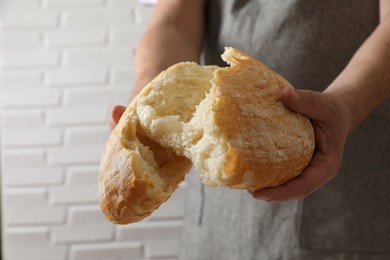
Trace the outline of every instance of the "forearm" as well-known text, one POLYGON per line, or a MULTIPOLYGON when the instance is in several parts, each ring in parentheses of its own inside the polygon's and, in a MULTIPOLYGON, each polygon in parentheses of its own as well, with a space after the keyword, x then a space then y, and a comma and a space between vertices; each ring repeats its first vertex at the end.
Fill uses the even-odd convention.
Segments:
POLYGON ((157 6, 154 14, 146 32, 142 38, 136 51, 136 84, 134 87, 132 97, 136 94, 151 80, 159 73, 163 70, 176 63, 183 61, 192 61, 199 62, 203 39, 203 3, 195 6, 181 4, 188 1, 164 0, 157 6))
POLYGON ((183 61, 192 61, 199 62, 200 51, 192 45, 194 44, 185 40, 185 36, 171 28, 163 28, 155 27, 148 30, 141 41, 137 49, 135 62, 136 64, 136 80, 135 91, 138 92, 152 79, 163 70, 176 63, 183 61))
POLYGON ((345 69, 325 91, 336 96, 341 99, 346 106, 350 114, 350 131, 354 128, 379 104, 390 96, 390 15, 387 13, 377 28, 355 54, 345 69))

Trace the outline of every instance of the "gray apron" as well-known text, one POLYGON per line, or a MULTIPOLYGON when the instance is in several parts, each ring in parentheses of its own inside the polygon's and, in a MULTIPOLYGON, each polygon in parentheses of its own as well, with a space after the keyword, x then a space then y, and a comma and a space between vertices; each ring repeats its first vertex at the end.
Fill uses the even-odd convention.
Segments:
MULTIPOLYGON (((390 260, 390 101, 379 106, 350 136, 347 142, 342 165, 339 175, 305 200, 282 203, 271 203, 254 200, 247 191, 205 187, 200 183, 196 171, 189 174, 189 190, 180 257, 184 260, 196 259, 203 260, 247 260, 251 259, 270 260, 322 260, 326 259, 377 260, 390 260)), ((328 86, 346 65, 354 53, 378 24, 378 0, 268 0, 236 0, 209 0, 207 4, 207 24, 204 62, 208 64, 222 64, 220 57, 224 46, 233 46, 261 60, 280 73, 296 87, 321 91, 328 86)))

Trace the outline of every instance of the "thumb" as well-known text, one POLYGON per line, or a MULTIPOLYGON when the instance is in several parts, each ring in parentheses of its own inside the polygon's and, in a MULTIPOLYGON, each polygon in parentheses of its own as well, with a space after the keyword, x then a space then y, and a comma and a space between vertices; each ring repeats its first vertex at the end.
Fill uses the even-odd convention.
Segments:
POLYGON ((126 107, 119 105, 117 105, 113 107, 110 114, 108 124, 111 131, 113 130, 118 123, 122 115, 126 109, 126 107))
POLYGON ((326 106, 326 98, 323 93, 313 91, 309 90, 298 90, 289 88, 285 88, 282 92, 281 98, 284 105, 291 110, 298 113, 306 116, 313 119, 322 119, 323 115, 323 110, 326 106))

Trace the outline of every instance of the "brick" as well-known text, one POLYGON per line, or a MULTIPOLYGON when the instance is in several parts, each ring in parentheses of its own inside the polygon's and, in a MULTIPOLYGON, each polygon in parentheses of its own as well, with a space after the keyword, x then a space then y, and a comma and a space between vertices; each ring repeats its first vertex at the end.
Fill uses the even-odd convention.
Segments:
POLYGON ((33 246, 31 245, 24 246, 20 246, 16 245, 9 245, 5 246, 4 251, 4 259, 7 260, 27 260, 25 259, 32 260, 66 260, 67 254, 67 246, 52 246, 48 244, 46 245, 33 246))
POLYGON ((60 86, 85 85, 105 84, 107 81, 107 70, 100 68, 95 69, 62 69, 50 70, 46 71, 45 76, 45 84, 51 86, 49 87, 56 86, 60 86))
POLYGON ((164 240, 166 239, 171 240, 175 240, 179 238, 181 233, 182 225, 182 221, 177 220, 175 221, 163 221, 147 222, 147 221, 135 223, 131 225, 125 226, 119 226, 117 229, 117 239, 120 241, 143 241, 156 239, 157 240, 164 240))
POLYGON ((65 136, 65 145, 74 147, 77 146, 87 146, 97 144, 105 144, 107 140, 109 135, 109 131, 107 126, 99 126, 97 127, 80 127, 70 128, 66 129, 65 136))
POLYGON ((38 88, 42 86, 42 73, 39 71, 2 71, 0 80, 1 80, 0 89, 4 89, 5 90, 10 89, 17 90, 34 89, 38 88))
POLYGON ((28 110, 8 111, 4 110, 2 111, 1 118, 1 122, 2 130, 15 130, 24 129, 25 126, 28 125, 30 129, 37 128, 41 128, 44 126, 44 122, 43 111, 39 110, 32 110, 30 109, 28 110))
POLYGON ((4 259, 13 260, 23 260, 27 259, 32 260, 65 260, 67 255, 67 246, 54 246, 49 244, 48 237, 49 230, 45 227, 24 227, 22 228, 6 228, 4 231, 4 242, 3 255, 4 259))
POLYGON ((4 234, 4 238, 5 236, 4 242, 13 245, 11 244, 27 245, 31 244, 32 245, 37 245, 44 244, 48 241, 49 229, 46 227, 17 227, 13 228, 6 228, 4 234))
POLYGON ((50 190, 49 198, 52 204, 69 204, 92 203, 97 204, 98 200, 97 188, 98 186, 98 176, 99 166, 98 165, 94 166, 76 167, 68 169, 66 177, 66 185, 64 186, 52 188, 50 190))
POLYGON ((110 76, 110 84, 113 85, 125 86, 132 87, 135 83, 135 72, 134 68, 130 67, 115 67, 111 69, 110 76))
POLYGON ((5 29, 22 29, 37 28, 41 29, 46 28, 52 28, 57 26, 59 17, 57 12, 49 11, 24 11, 18 12, 2 13, 2 27, 5 29))
POLYGON ((179 240, 161 239, 163 240, 154 240, 146 241, 145 246, 145 253, 146 257, 151 258, 161 258, 172 257, 176 257, 178 256, 179 248, 179 240))
POLYGON ((24 129, 19 130, 7 131, 3 131, 3 144, 5 148, 9 148, 18 147, 18 148, 25 147, 33 147, 48 146, 57 145, 61 144, 62 140, 62 135, 63 129, 53 129, 43 128, 41 129, 29 129, 28 131, 24 129))
POLYGON ((70 256, 70 260, 113 260, 144 259, 142 253, 142 244, 137 242, 130 242, 126 243, 108 243, 81 245, 75 245, 71 247, 70 256))
POLYGON ((104 150, 105 145, 101 144, 97 145, 85 147, 76 147, 56 148, 52 148, 48 149, 48 161, 50 165, 61 165, 84 164, 97 164, 99 163, 104 150))
POLYGON ((56 106, 60 104, 61 96, 61 92, 57 90, 52 90, 40 89, 38 90, 25 90, 22 92, 19 90, 11 90, 2 92, 2 97, 1 101, 4 108, 20 108, 39 107, 56 106))
POLYGON ((122 45, 137 46, 139 41, 144 33, 144 32, 146 28, 137 26, 138 27, 134 27, 126 29, 118 29, 114 28, 110 33, 109 38, 109 43, 116 46, 118 45, 122 45))
POLYGON ((108 107, 104 106, 100 106, 85 108, 58 108, 48 109, 46 112, 46 116, 48 124, 52 126, 65 125, 77 125, 100 124, 106 124, 108 113, 109 112, 108 107))
POLYGON ((97 173, 95 173, 94 180, 96 180, 94 185, 91 184, 87 185, 70 185, 52 188, 50 188, 50 202, 55 205, 76 204, 98 203, 98 198, 97 189, 98 185, 97 180, 97 173))
POLYGON ((101 9, 77 10, 65 11, 62 18, 62 26, 65 28, 81 28, 90 27, 99 28, 120 27, 129 26, 135 24, 135 18, 132 9, 114 8, 103 8, 101 9))
POLYGON ((133 9, 141 7, 141 3, 140 1, 136 1, 120 0, 107 0, 109 6, 120 7, 135 8, 133 9))
POLYGON ((7 13, 19 11, 38 10, 41 8, 40 0, 16 0, 8 1, 10 0, 6 1, 2 1, 0 5, 2 13, 7 13))
POLYGON ((87 224, 80 226, 79 225, 75 226, 70 226, 52 227, 52 239, 55 244, 71 243, 86 242, 90 242, 111 241, 112 237, 114 226, 108 223, 102 224, 87 224))
POLYGON ((28 51, 39 50, 41 47, 41 36, 39 32, 21 31, 4 31, 0 36, 0 40, 2 44, 2 51, 6 52, 21 51, 28 51))
POLYGON ((60 8, 75 7, 82 7, 99 6, 104 4, 104 0, 43 0, 43 3, 45 7, 52 8, 56 7, 60 8))
POLYGON ((31 168, 19 169, 7 171, 3 171, 3 180, 6 187, 24 187, 39 186, 43 186, 58 185, 62 183, 64 178, 64 169, 60 168, 40 167, 31 168))
POLYGON ((18 189, 7 189, 3 191, 5 206, 14 205, 21 205, 26 204, 26 206, 44 206, 47 204, 46 199, 47 193, 46 189, 42 188, 35 188, 25 189, 22 188, 18 189))
POLYGON ((8 189, 3 192, 4 200, 3 198, 4 206, 3 205, 4 213, 4 222, 6 226, 15 225, 42 225, 63 223, 65 219, 65 207, 54 207, 47 204, 46 197, 46 190, 42 189, 30 189, 24 188, 22 189, 8 189))
POLYGON ((60 55, 58 51, 48 50, 43 51, 21 52, 3 53, 3 68, 32 68, 36 67, 40 68, 45 67, 51 67, 59 65, 60 55))
POLYGON ((68 168, 67 177, 67 182, 71 185, 75 185, 76 183, 79 185, 88 185, 96 183, 95 176, 96 178, 99 170, 99 165, 94 165, 96 166, 92 166, 72 167, 68 168))
POLYGON ((94 205, 96 206, 78 206, 70 208, 69 213, 69 223, 73 225, 83 225, 91 223, 102 224, 108 223, 106 219, 104 217, 98 205, 94 205))
POLYGON ((2 152, 2 167, 3 173, 7 173, 13 170, 33 168, 39 167, 43 167, 46 165, 45 156, 45 152, 41 149, 28 149, 8 150, 4 149, 2 152))
POLYGON ((131 91, 130 87, 120 87, 113 89, 100 89, 96 90, 92 89, 92 90, 87 89, 79 90, 69 90, 65 92, 64 97, 64 105, 69 107, 90 106, 98 106, 103 104, 111 107, 116 104, 123 104, 125 105, 129 103, 129 99, 131 91))
POLYGON ((55 244, 62 243, 87 242, 109 241, 112 240, 114 231, 114 225, 105 220, 100 210, 99 206, 81 206, 77 207, 70 208, 69 213, 69 222, 67 226, 55 227, 51 227, 51 239, 55 244))
POLYGON ((105 48, 93 49, 91 48, 83 50, 69 50, 64 53, 64 66, 68 68, 93 68, 100 67, 107 68, 113 66, 131 66, 133 63, 133 58, 134 54, 132 48, 128 47, 128 48, 121 47, 123 48, 116 47, 118 48, 105 48))
POLYGON ((147 5, 155 5, 156 4, 158 0, 140 0, 141 3, 147 5))
POLYGON ((87 30, 59 30, 47 32, 44 35, 44 42, 45 46, 50 47, 66 46, 66 47, 70 46, 95 45, 104 45, 106 41, 106 31, 98 29, 89 29, 87 30))

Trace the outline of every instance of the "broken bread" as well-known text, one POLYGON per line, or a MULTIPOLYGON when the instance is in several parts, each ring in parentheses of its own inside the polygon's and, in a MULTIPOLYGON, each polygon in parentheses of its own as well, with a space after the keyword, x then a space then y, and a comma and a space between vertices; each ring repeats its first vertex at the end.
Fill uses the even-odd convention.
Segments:
POLYGON ((238 189, 256 190, 261 188, 277 186, 299 175, 310 161, 314 148, 314 131, 309 119, 285 108, 280 99, 282 88, 293 88, 284 78, 259 61, 231 47, 226 47, 222 58, 231 66, 224 68, 213 66, 202 66, 189 62, 179 63, 162 72, 144 88, 141 92, 129 105, 111 134, 101 161, 99 176, 99 195, 101 208, 107 219, 114 223, 124 224, 138 221, 148 216, 169 198, 183 180, 194 163, 204 184, 211 186, 222 186, 238 189))

